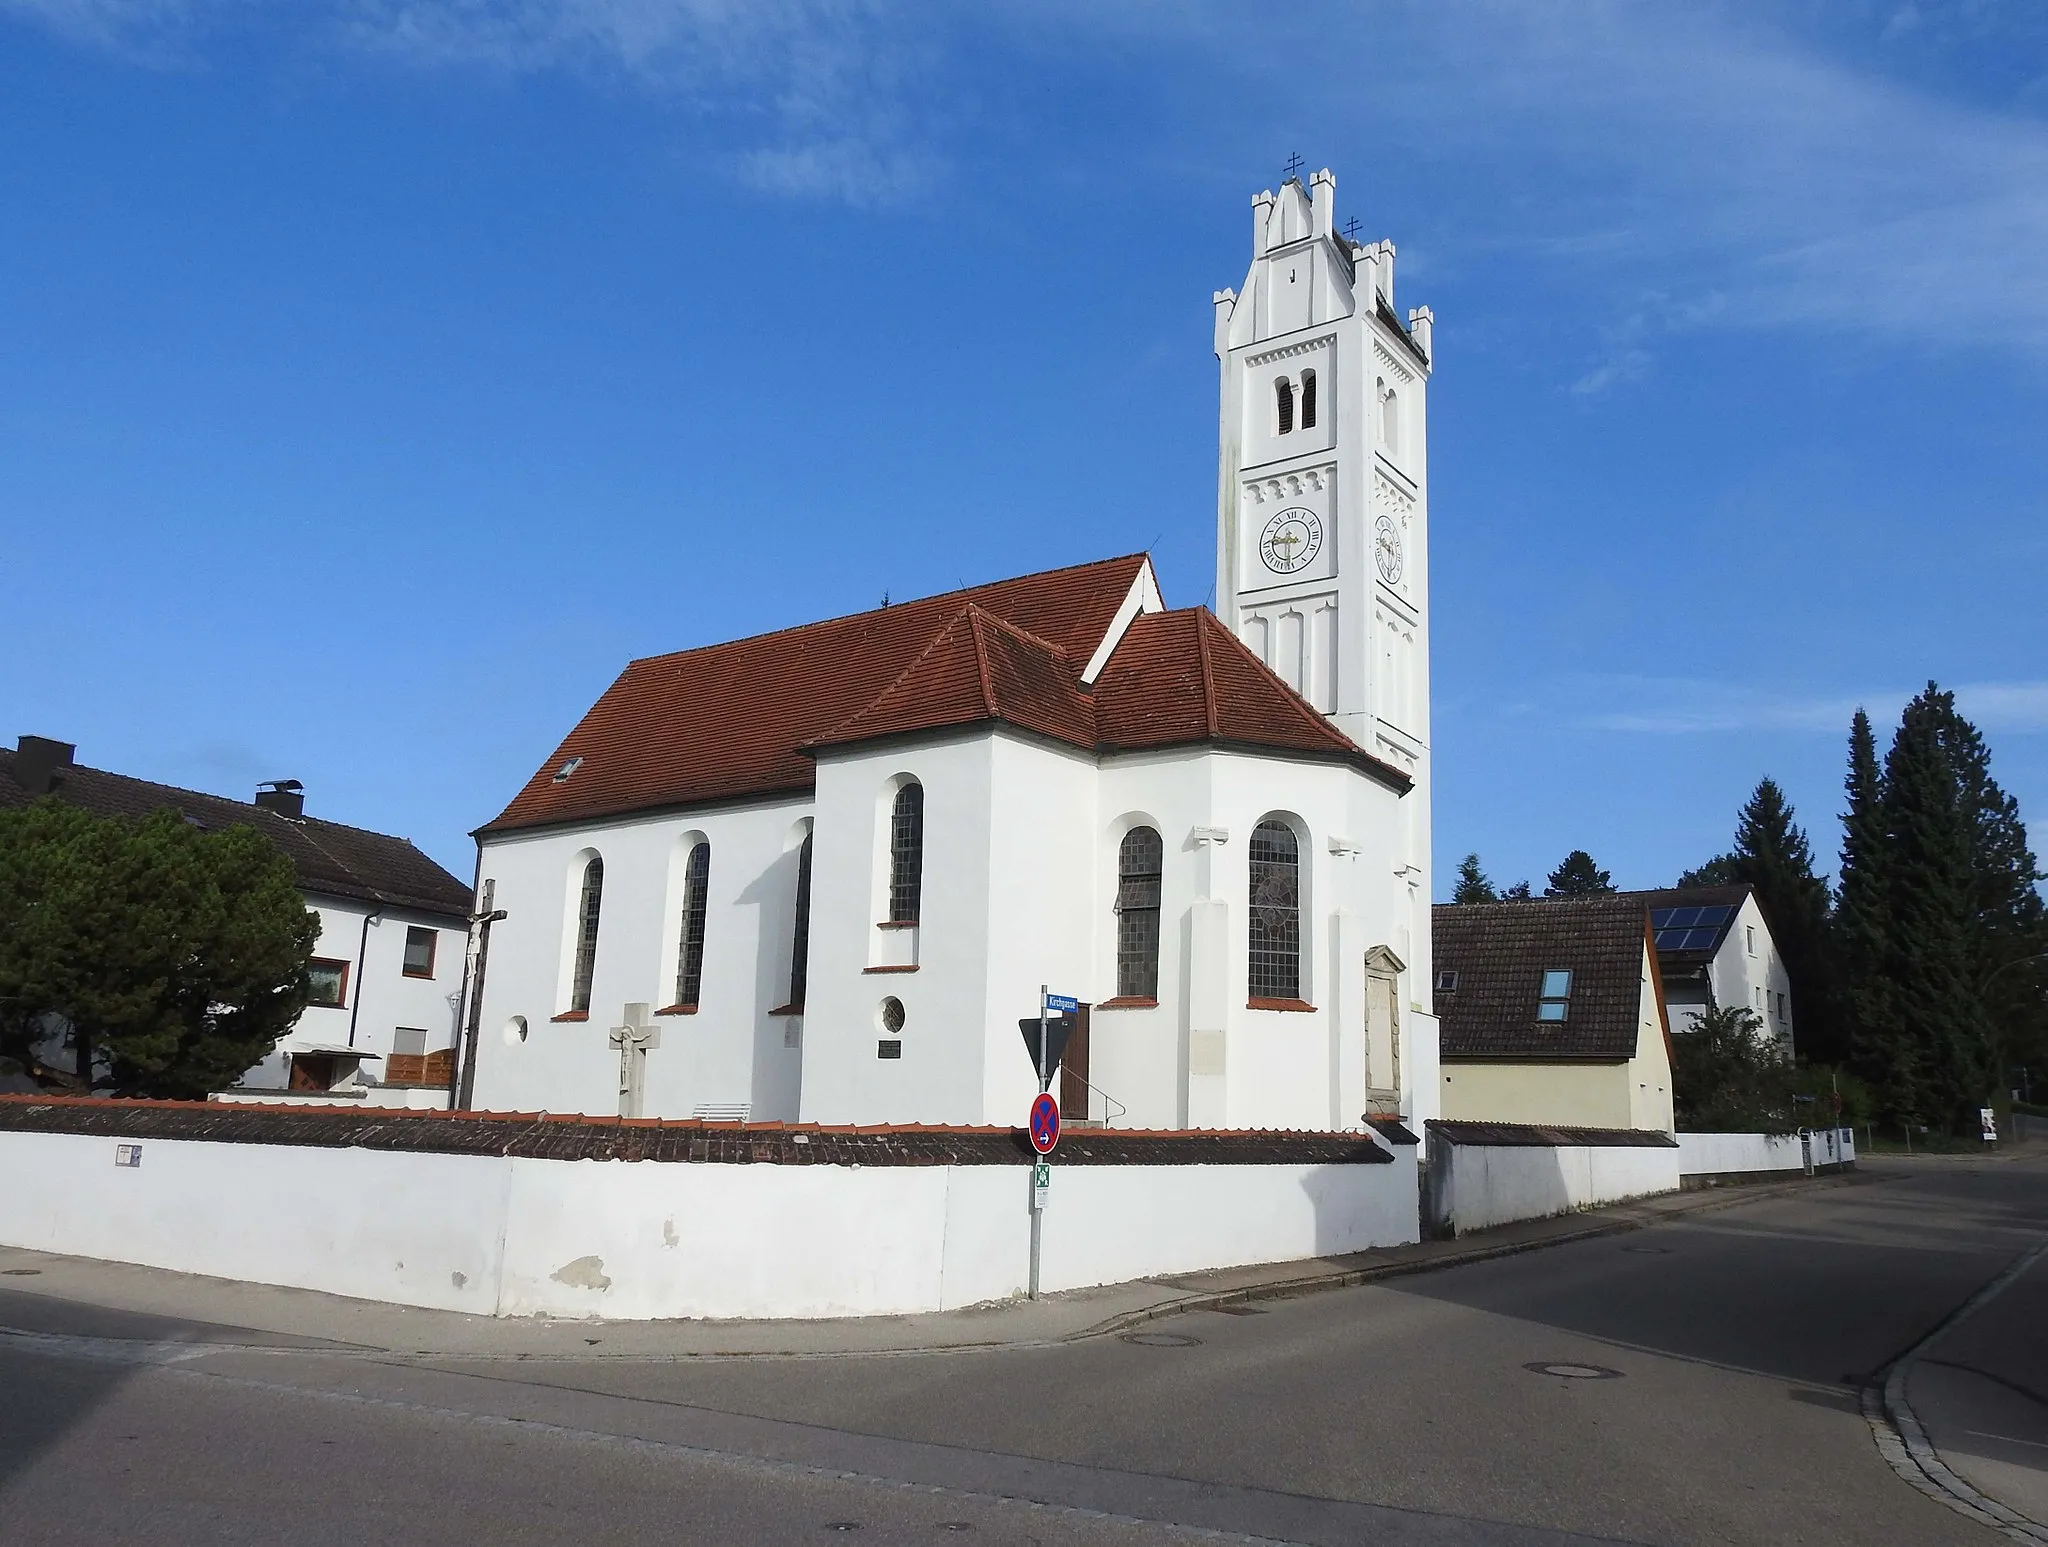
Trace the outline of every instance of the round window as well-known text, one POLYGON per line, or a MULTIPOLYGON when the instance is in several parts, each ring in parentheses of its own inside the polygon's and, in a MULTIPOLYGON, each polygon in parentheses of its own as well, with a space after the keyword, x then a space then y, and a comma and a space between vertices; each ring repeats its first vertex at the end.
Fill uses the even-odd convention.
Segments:
POLYGON ((905 1022, 905 1010, 901 1000, 891 995, 881 1002, 878 1013, 879 1025, 884 1032, 894 1035, 901 1032, 905 1022))
POLYGON ((525 1017, 514 1015, 503 1027, 503 1039, 508 1046, 517 1046, 527 1041, 528 1025, 525 1017))

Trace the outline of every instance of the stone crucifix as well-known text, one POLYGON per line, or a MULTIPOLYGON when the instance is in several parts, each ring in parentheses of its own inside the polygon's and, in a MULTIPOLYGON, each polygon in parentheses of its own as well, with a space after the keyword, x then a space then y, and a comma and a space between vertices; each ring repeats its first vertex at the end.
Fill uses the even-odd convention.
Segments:
POLYGON ((647 1051, 660 1045, 660 1029, 650 1023, 648 1003, 634 1001, 623 1006, 624 1025, 613 1027, 609 1034, 610 1045, 619 1049, 619 1115, 624 1118, 636 1118, 643 1114, 646 1057, 647 1051))

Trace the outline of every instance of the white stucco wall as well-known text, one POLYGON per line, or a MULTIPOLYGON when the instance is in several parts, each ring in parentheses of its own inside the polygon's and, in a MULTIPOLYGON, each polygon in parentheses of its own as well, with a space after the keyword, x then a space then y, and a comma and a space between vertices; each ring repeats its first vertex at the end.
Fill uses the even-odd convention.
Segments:
MULTIPOLYGON (((1789 1052, 1796 1043, 1790 1003, 1790 978, 1784 960, 1754 895, 1746 898, 1721 945, 1707 966, 1706 988, 1714 1005, 1745 1007, 1760 1015, 1766 1033, 1784 1042, 1789 1052)), ((1690 1031, 1704 1005, 1679 1001, 1671 1006, 1673 1034, 1690 1031)))
POLYGON ((1432 1158, 1433 1198, 1431 1209, 1435 1226, 1460 1235, 1520 1220, 1543 1218, 1624 1200, 1676 1191, 1680 1184, 1679 1149, 1629 1146, 1446 1145, 1432 1158))
POLYGON ((1034 1013, 1040 983, 1096 1005, 1116 995, 1117 853, 1123 834, 1139 822, 1159 829, 1165 847, 1158 1005, 1096 1012, 1091 1029, 1092 1116, 1127 1127, 1356 1128, 1365 1106, 1363 953, 1378 944, 1402 957, 1404 1109, 1417 1121, 1435 1112, 1436 1023, 1422 1011, 1430 971, 1426 901, 1402 870, 1402 797, 1349 767, 1200 748, 1106 758, 989 728, 836 750, 819 757, 816 797, 489 839, 482 868, 507 916, 492 932, 474 1100, 481 1109, 616 1112, 618 1057, 606 1037, 632 1001, 660 1007, 673 997, 679 856, 700 833, 713 844, 701 1010, 694 1016, 657 1017, 662 1043, 647 1055, 644 1116, 687 1117, 704 1105, 749 1105, 753 1118, 851 1123, 1021 1124, 1036 1086, 1016 1021, 1034 1013), (1246 1002, 1248 849, 1252 828, 1271 814, 1295 827, 1302 861, 1303 1011, 1251 1010, 1246 1002), (885 929, 889 810, 895 788, 912 777, 925 788, 922 918, 914 930, 885 929), (588 854, 604 857, 606 886, 589 1021, 560 1022, 573 950, 568 922, 588 854), (808 998, 801 1018, 769 1015, 786 998, 798 842, 815 820, 808 998), (898 1058, 878 1057, 880 1005, 892 996, 905 1008, 898 1058), (1194 1031, 1209 1035, 1216 1073, 1203 1074, 1194 1031), (1216 943, 1193 946, 1198 914, 1216 943), (525 1040, 505 1030, 523 1017, 525 1040))
MULTIPOLYGON (((0 1132, 0 1173, 23 1183, 0 1191, 0 1244, 415 1305, 490 1314, 617 1318, 830 1316, 935 1311, 1019 1294, 1027 1283, 1029 1170, 1021 1166, 876 1167, 575 1162, 144 1139, 139 1167, 115 1166, 116 1138, 0 1132)), ((1049 1291, 1202 1268, 1288 1260, 1413 1241, 1418 1233, 1414 1165, 1400 1158, 1390 1165, 1057 1166, 1044 1227, 1043 1287, 1049 1291)))
MULTIPOLYGON (((1681 1176, 1729 1175, 1764 1172, 1802 1172, 1805 1162, 1802 1141, 1798 1135, 1683 1133, 1678 1135, 1681 1176)), ((1812 1136, 1813 1162, 1820 1166, 1853 1163, 1857 1156, 1852 1128, 1815 1130, 1812 1136)))
POLYGON ((748 1105, 755 1120, 793 1120, 797 1114, 803 1018, 768 1014, 787 1001, 799 849, 811 809, 809 800, 784 800, 488 838, 482 847, 482 876, 495 882, 495 903, 508 915, 493 926, 481 1010, 473 1102, 477 1109, 617 1113, 619 1057, 607 1038, 633 1002, 657 1011, 674 1004, 682 907, 682 866, 690 846, 701 836, 711 843, 703 975, 697 1014, 653 1015, 661 1040, 646 1056, 644 1115, 688 1118, 701 1106, 748 1105), (567 1007, 574 948, 564 923, 580 895, 584 862, 594 852, 604 860, 604 891, 589 1016, 582 1022, 555 1020, 567 1007))

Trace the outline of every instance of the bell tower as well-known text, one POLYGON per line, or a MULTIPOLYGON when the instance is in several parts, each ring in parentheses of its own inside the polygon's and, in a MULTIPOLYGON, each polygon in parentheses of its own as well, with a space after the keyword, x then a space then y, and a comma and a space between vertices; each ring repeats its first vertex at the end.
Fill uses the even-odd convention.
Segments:
POLYGON ((1407 808, 1407 877, 1428 907, 1430 861, 1426 392, 1432 361, 1432 313, 1419 307, 1402 320, 1394 305, 1395 246, 1387 240, 1363 245, 1334 229, 1335 178, 1327 168, 1252 197, 1252 263, 1240 291, 1215 293, 1215 349, 1220 365, 1217 613, 1249 647, 1360 746, 1415 778, 1407 808))

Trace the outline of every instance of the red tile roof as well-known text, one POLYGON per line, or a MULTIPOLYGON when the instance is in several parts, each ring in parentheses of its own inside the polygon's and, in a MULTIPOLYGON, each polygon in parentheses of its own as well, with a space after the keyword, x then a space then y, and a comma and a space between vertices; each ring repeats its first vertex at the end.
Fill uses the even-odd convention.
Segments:
POLYGON ((1407 776, 1363 752, 1289 689, 1205 609, 1143 614, 1131 623, 1090 692, 1079 677, 1147 566, 1143 555, 1133 555, 996 583, 752 638, 632 663, 485 832, 505 831, 718 800, 812 789, 816 778, 811 753, 828 746, 997 721, 1093 751, 1131 750, 1207 741, 1343 759, 1402 791, 1407 776))

